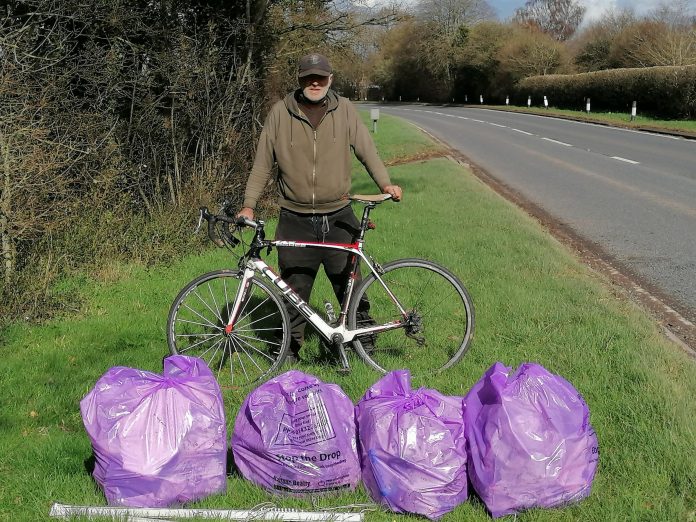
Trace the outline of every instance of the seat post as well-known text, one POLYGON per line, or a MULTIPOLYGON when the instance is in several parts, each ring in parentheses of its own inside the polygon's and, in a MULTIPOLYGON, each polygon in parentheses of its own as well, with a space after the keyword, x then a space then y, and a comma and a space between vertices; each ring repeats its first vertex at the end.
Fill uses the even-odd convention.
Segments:
POLYGON ((358 239, 359 242, 362 242, 364 240, 364 236, 368 226, 369 220, 369 215, 371 211, 376 205, 373 203, 367 203, 364 208, 361 221, 360 232, 358 239))

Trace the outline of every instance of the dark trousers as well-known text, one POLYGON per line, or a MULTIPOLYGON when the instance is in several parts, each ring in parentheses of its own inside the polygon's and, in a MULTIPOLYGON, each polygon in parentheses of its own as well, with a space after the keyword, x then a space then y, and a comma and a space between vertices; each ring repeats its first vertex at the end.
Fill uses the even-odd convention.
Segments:
MULTIPOLYGON (((342 303, 351 267, 352 254, 323 248, 300 248, 278 247, 278 258, 280 275, 304 301, 309 302, 311 291, 321 264, 331 283, 338 302, 342 303)), ((351 243, 358 237, 360 225, 349 204, 342 209, 328 214, 303 214, 281 209, 276 235, 276 240, 325 242, 334 243, 351 243)), ((291 349, 296 355, 303 342, 306 320, 294 307, 288 306, 291 322, 291 349)), ((369 309, 369 303, 365 298, 358 307, 359 312, 366 314, 369 309)), ((355 283, 361 280, 359 271, 355 283)))

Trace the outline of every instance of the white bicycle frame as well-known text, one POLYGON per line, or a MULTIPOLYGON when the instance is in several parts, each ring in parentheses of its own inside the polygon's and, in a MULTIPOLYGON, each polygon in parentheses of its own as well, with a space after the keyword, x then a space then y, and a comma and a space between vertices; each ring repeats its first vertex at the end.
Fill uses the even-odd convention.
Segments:
POLYGON ((343 342, 350 342, 356 337, 364 335, 378 333, 403 327, 407 320, 407 312, 393 293, 387 286, 381 278, 368 257, 362 252, 361 243, 348 244, 291 241, 278 240, 269 242, 271 246, 280 247, 307 248, 321 248, 349 252, 363 260, 369 269, 380 283, 396 306, 402 316, 402 320, 397 320, 384 324, 351 330, 346 326, 348 305, 351 299, 355 280, 353 276, 349 278, 341 310, 340 318, 337 326, 330 325, 317 313, 261 258, 252 258, 247 261, 242 278, 225 331, 228 334, 232 332, 243 303, 246 298, 252 277, 257 273, 272 283, 294 308, 298 310, 316 329, 324 338, 330 341, 338 334, 343 342))

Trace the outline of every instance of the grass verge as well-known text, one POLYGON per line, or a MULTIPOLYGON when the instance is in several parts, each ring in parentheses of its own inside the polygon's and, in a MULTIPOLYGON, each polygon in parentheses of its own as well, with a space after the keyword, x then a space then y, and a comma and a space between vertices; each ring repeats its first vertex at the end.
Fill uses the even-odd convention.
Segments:
MULTIPOLYGON (((519 516, 519 520, 688 520, 696 515, 696 460, 691 457, 696 443, 696 366, 678 348, 666 341, 648 317, 630 303, 613 295, 602 278, 583 267, 528 217, 495 194, 460 166, 443 159, 401 164, 390 169, 393 180, 404 188, 404 202, 380 206, 373 214, 378 227, 367 240, 370 253, 379 261, 415 256, 431 258, 452 269, 467 286, 476 306, 477 334, 470 352, 460 364, 428 384, 447 394, 464 394, 495 360, 514 367, 524 361, 535 361, 572 382, 587 400, 601 447, 600 465, 591 496, 580 504, 557 510, 533 510, 519 516)), ((0 520, 43 520, 53 500, 73 504, 105 504, 84 467, 92 452, 79 415, 78 402, 110 366, 125 365, 159 372, 166 349, 165 324, 169 305, 180 288, 197 274, 234 265, 226 251, 210 250, 187 256, 166 267, 114 266, 112 282, 80 282, 85 305, 80 315, 35 326, 16 323, 1 332, 0 392, 4 400, 0 420, 0 520)), ((340 385, 356 401, 379 376, 359 363, 347 377, 319 358, 317 338, 308 340, 299 369, 340 385)), ((312 509, 311 501, 274 498, 235 475, 228 480, 228 493, 203 500, 194 506, 217 508, 246 508, 271 500, 282 506, 312 509)), ((386 160, 390 146, 397 147, 402 133, 414 130, 393 118, 391 131, 385 117, 376 138, 386 160)), ((490 520, 481 503, 474 498, 441 520, 490 520)), ((350 493, 316 500, 319 506, 336 506, 368 501, 363 489, 350 493)), ((229 427, 232 423, 246 392, 225 392, 229 427)), ((356 174, 354 192, 374 192, 374 186, 365 174, 356 174)), ((383 511, 368 513, 367 521, 409 520, 383 511)), ((329 291, 323 277, 312 299, 318 306, 329 291)), ((408 154, 416 144, 401 149, 408 154)))
POLYGON ((662 120, 638 114, 632 122, 630 113, 608 112, 590 112, 589 114, 584 111, 561 109, 549 107, 549 109, 517 106, 489 106, 483 105, 482 107, 499 110, 537 114, 541 115, 565 117, 583 121, 609 124, 629 128, 652 130, 661 130, 682 132, 696 137, 696 120, 662 120))

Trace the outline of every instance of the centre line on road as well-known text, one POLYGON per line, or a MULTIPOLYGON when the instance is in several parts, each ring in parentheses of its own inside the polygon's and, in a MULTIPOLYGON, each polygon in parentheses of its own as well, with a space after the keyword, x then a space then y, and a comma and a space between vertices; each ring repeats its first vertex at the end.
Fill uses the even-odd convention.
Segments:
POLYGON ((507 126, 495 123, 489 122, 490 124, 494 126, 503 128, 507 128, 507 126))
POLYGON ((486 123, 485 122, 481 120, 475 119, 472 118, 471 121, 482 123, 486 123))
POLYGON ((521 133, 526 135, 533 136, 533 133, 532 133, 522 130, 514 128, 511 128, 513 131, 521 133))
POLYGON ((632 164, 639 164, 639 162, 621 157, 615 156, 610 157, 613 159, 614 159, 632 164))
POLYGON ((541 138, 541 139, 561 145, 569 147, 572 147, 572 144, 567 143, 544 137, 541 138))

